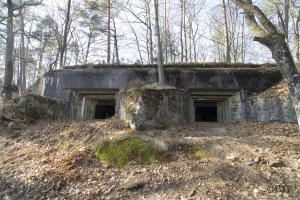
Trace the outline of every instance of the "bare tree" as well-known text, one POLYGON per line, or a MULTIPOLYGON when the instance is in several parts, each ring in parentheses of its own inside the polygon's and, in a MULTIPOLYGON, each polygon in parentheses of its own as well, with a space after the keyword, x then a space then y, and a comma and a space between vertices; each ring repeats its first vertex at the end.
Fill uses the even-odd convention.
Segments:
POLYGON ((114 15, 112 18, 113 24, 113 34, 114 42, 115 58, 116 62, 114 63, 119 64, 120 64, 119 51, 118 40, 117 29, 114 15))
POLYGON ((300 35, 299 31, 300 15, 300 9, 296 9, 296 11, 294 15, 292 15, 293 34, 294 38, 294 48, 295 54, 297 61, 300 61, 300 44, 299 39, 300 35))
POLYGON ((158 65, 159 83, 161 85, 165 85, 165 77, 163 63, 163 54, 161 40, 160 33, 159 16, 159 0, 154 0, 155 16, 155 26, 156 30, 157 44, 158 48, 157 57, 158 65))
POLYGON ((267 17, 258 6, 253 5, 251 0, 233 0, 233 2, 244 10, 247 23, 252 32, 254 36, 254 40, 259 42, 269 48, 275 61, 276 61, 280 69, 284 82, 287 84, 290 94, 296 113, 298 122, 300 128, 300 77, 287 43, 285 35, 279 32, 276 27, 267 17))
POLYGON ((225 0, 222 0, 222 5, 224 21, 225 40, 225 59, 226 63, 231 63, 231 50, 229 38, 229 28, 228 23, 227 10, 227 6, 225 2, 225 0))
POLYGON ((108 19, 107 26, 107 63, 110 63, 111 61, 111 0, 108 0, 107 9, 107 14, 108 16, 107 21, 108 19))
MULTIPOLYGON (((26 64, 25 47, 25 31, 24 16, 23 9, 20 9, 19 13, 20 17, 20 29, 21 35, 20 48, 20 67, 19 84, 19 88, 21 92, 25 91, 26 87, 26 64)), ((20 2, 21 4, 21 1, 20 2)))
MULTIPOLYGON (((125 8, 126 11, 131 13, 136 20, 134 23, 139 23, 146 27, 146 35, 145 33, 146 39, 146 48, 148 60, 148 63, 154 63, 154 50, 153 33, 151 13, 151 8, 150 3, 151 5, 152 0, 142 0, 143 4, 142 3, 142 7, 138 8, 142 10, 143 11, 138 13, 129 6, 126 7, 128 8, 125 8), (144 16, 141 16, 141 14, 144 14, 144 16)), ((133 29, 132 22, 130 22, 127 20, 132 31, 135 36, 136 40, 137 39, 137 35, 136 31, 133 31, 133 29)), ((137 45, 140 57, 141 57, 141 46, 143 45, 137 45)))
POLYGON ((14 58, 13 59, 14 53, 14 33, 13 29, 14 23, 14 13, 12 0, 7 0, 7 31, 6 46, 5 65, 5 71, 4 82, 3 91, 4 99, 7 100, 11 99, 12 91, 13 72, 14 58))
POLYGON ((41 1, 37 2, 33 1, 29 2, 19 2, 19 4, 15 4, 12 0, 7 0, 6 3, 7 12, 7 16, 5 18, 7 23, 6 26, 6 43, 5 64, 5 68, 4 81, 2 94, 3 94, 5 100, 10 100, 12 96, 12 87, 14 72, 14 54, 15 50, 14 43, 15 38, 14 27, 14 20, 15 16, 14 11, 19 11, 27 7, 39 5, 41 1))
POLYGON ((68 39, 68 35, 70 31, 70 20, 71 4, 71 0, 68 0, 67 9, 67 11, 65 21, 64 32, 63 36, 62 45, 60 49, 60 54, 59 67, 62 68, 63 68, 65 61, 65 57, 67 46, 68 39))

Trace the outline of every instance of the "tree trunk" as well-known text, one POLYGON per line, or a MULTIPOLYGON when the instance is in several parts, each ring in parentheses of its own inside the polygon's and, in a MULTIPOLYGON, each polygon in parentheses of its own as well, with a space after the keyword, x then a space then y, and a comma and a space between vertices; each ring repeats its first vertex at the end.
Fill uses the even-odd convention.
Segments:
POLYGON ((181 0, 181 13, 180 28, 180 40, 181 56, 181 63, 183 63, 184 57, 184 50, 183 35, 183 28, 184 24, 183 21, 184 15, 184 11, 183 7, 184 3, 185 0, 181 0))
POLYGON ((289 29, 290 13, 290 0, 285 0, 284 3, 285 4, 284 7, 285 16, 284 19, 284 31, 287 44, 289 45, 289 29))
POLYGON ((147 9, 148 13, 147 17, 148 21, 149 36, 150 48, 150 59, 152 65, 154 62, 154 52, 153 37, 152 23, 151 16, 151 9, 149 4, 147 4, 147 9))
POLYGON ((241 55, 242 63, 246 62, 245 61, 245 46, 246 42, 245 35, 245 18, 243 15, 242 24, 242 42, 241 46, 242 44, 241 51, 241 55))
POLYGON ((188 49, 187 34, 186 16, 187 9, 186 6, 186 0, 184 0, 183 3, 183 24, 184 40, 184 52, 185 62, 188 62, 188 49))
POLYGON ((272 39, 274 41, 270 49, 271 49, 273 57, 276 61, 280 68, 281 73, 283 77, 284 82, 286 83, 289 89, 290 95, 291 98, 296 112, 299 128, 300 126, 300 77, 292 56, 290 52, 289 48, 285 41, 286 37, 273 36, 272 39))
POLYGON ((108 22, 107 27, 107 63, 110 63, 111 61, 111 0, 108 0, 108 17, 107 19, 108 21, 107 24, 108 22))
POLYGON ((293 20, 293 24, 294 40, 294 45, 296 60, 299 61, 300 61, 300 48, 299 44, 300 46, 299 37, 300 37, 299 30, 300 14, 300 10, 299 8, 297 14, 293 20))
POLYGON ((161 40, 160 34, 159 17, 159 0, 154 0, 155 14, 155 20, 156 34, 157 38, 158 54, 157 52, 158 65, 159 83, 161 85, 165 85, 165 78, 163 66, 163 54, 161 40))
POLYGON ((14 24, 13 20, 14 16, 13 11, 13 5, 12 0, 7 0, 7 15, 8 13, 7 20, 7 32, 6 45, 5 64, 5 68, 4 83, 3 92, 4 100, 10 100, 12 97, 12 90, 13 72, 13 66, 14 58, 13 60, 14 46, 14 37, 13 28, 14 24))
POLYGON ((112 19, 113 21, 113 26, 114 30, 113 28, 114 34, 114 44, 116 59, 116 64, 120 64, 119 51, 118 41, 117 32, 115 20, 114 16, 112 19))
POLYGON ((19 12, 20 18, 20 28, 21 32, 20 55, 20 67, 21 71, 20 76, 20 88, 19 88, 21 92, 24 92, 26 89, 26 66, 25 49, 25 29, 24 18, 23 11, 24 10, 20 9, 20 14, 19 12))
POLYGON ((42 75, 42 69, 43 63, 44 53, 46 46, 45 42, 44 42, 40 45, 42 45, 42 49, 41 47, 39 54, 38 70, 38 77, 39 79, 42 75))
POLYGON ((225 0, 222 0, 223 15, 224 19, 224 23, 225 39, 225 62, 227 63, 231 63, 231 54, 230 56, 231 51, 229 39, 229 33, 227 13, 227 9, 226 5, 225 0))
POLYGON ((143 64, 143 60, 140 46, 139 42, 138 37, 134 28, 131 24, 129 24, 132 31, 135 37, 135 39, 139 55, 141 63, 143 64))
POLYGON ((168 38, 168 31, 169 31, 168 27, 168 23, 167 8, 167 0, 164 0, 164 39, 165 55, 165 63, 168 63, 168 43, 169 45, 168 38))
POLYGON ((62 43, 63 43, 61 48, 60 51, 60 56, 59 67, 62 68, 63 68, 64 64, 65 51, 67 46, 68 35, 70 27, 70 20, 71 4, 71 0, 68 0, 67 11, 66 17, 64 30, 63 39, 62 43))
POLYGON ((92 31, 90 31, 88 38, 88 44, 85 57, 85 65, 87 63, 90 49, 92 35, 92 31))
POLYGON ((251 1, 246 2, 242 0, 233 0, 233 2, 243 9, 245 12, 247 23, 253 35, 255 35, 254 40, 259 42, 270 49, 273 57, 280 69, 284 82, 287 84, 292 102, 296 112, 299 128, 300 126, 300 76, 298 71, 296 67, 288 46, 285 35, 280 33, 275 26, 258 7, 253 5, 251 1), (258 19, 260 23, 255 20, 258 19))

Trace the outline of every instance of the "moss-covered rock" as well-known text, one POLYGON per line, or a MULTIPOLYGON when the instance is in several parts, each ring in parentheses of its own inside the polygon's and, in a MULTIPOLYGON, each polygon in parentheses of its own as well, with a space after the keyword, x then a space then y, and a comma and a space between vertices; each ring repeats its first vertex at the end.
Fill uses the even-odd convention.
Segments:
POLYGON ((147 86, 137 87, 125 88, 118 93, 118 105, 119 114, 118 112, 119 117, 123 120, 129 125, 131 129, 136 130, 141 130, 164 129, 169 126, 174 125, 184 125, 188 124, 192 122, 192 105, 193 107, 192 99, 189 92, 185 90, 172 87, 161 87, 157 85, 145 85, 147 86))

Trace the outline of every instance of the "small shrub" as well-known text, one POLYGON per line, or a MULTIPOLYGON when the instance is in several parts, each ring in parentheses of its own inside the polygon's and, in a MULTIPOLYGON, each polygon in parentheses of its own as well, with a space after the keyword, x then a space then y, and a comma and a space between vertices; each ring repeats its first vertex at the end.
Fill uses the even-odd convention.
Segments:
POLYGON ((200 148, 193 150, 192 153, 192 157, 197 160, 202 160, 202 159, 211 157, 211 155, 207 150, 200 148))
POLYGON ((147 164, 160 163, 166 161, 167 157, 165 153, 160 151, 156 149, 150 144, 145 142, 138 138, 128 138, 114 142, 106 142, 97 146, 94 150, 94 153, 97 159, 102 162, 117 165, 118 167, 122 167, 129 163, 133 162, 133 163, 142 165, 147 164))

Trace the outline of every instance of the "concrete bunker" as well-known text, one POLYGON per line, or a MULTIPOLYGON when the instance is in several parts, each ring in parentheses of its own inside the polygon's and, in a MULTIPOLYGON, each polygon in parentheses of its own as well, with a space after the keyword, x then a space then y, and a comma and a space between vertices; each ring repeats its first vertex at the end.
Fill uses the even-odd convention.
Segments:
MULTIPOLYGON (((165 65, 166 81, 169 85, 187 90, 191 93, 195 108, 190 113, 190 117, 194 117, 193 121, 211 121, 223 123, 229 123, 255 121, 264 122, 270 121, 291 122, 296 122, 293 106, 290 101, 281 101, 276 97, 273 98, 261 97, 257 99, 252 97, 257 95, 277 85, 282 79, 279 69, 276 65, 266 64, 261 65, 243 64, 203 63, 175 64, 165 65)), ((132 80, 141 80, 147 84, 151 84, 157 82, 157 65, 145 65, 141 66, 133 65, 84 65, 82 66, 71 66, 61 70, 57 70, 46 73, 42 81, 41 94, 44 96, 57 99, 65 103, 62 115, 67 119, 88 120, 107 118, 113 115, 113 108, 116 101, 115 94, 132 80)), ((117 115, 119 110, 116 105, 115 111, 117 115)))

